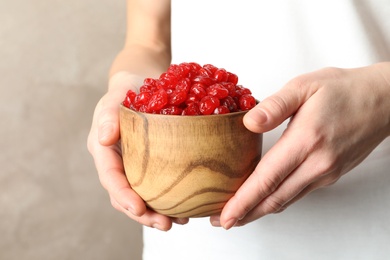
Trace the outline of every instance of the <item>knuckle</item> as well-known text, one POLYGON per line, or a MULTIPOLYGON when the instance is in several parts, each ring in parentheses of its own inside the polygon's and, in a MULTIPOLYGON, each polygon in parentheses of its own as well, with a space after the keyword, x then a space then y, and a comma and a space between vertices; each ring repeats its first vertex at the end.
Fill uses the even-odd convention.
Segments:
POLYGON ((340 178, 340 176, 336 174, 329 174, 324 180, 324 186, 330 186, 336 183, 340 178))
POLYGON ((107 94, 101 98, 97 104, 95 110, 95 114, 97 121, 97 125, 100 126, 107 122, 114 122, 117 120, 119 111, 119 107, 118 102, 113 100, 107 94))
POLYGON ((273 176, 272 178, 268 176, 265 176, 264 179, 259 180, 259 186, 260 188, 258 189, 260 194, 258 195, 261 196, 267 195, 275 191, 278 187, 281 181, 282 180, 277 179, 277 176, 273 176))
POLYGON ((317 177, 320 178, 331 175, 329 174, 337 170, 337 160, 334 155, 328 154, 327 155, 323 155, 323 156, 322 160, 318 160, 315 167, 316 168, 315 170, 317 173, 317 177))
POLYGON ((114 121, 115 117, 116 117, 117 109, 115 109, 111 107, 103 107, 100 111, 98 115, 98 125, 101 126, 105 123, 114 121))
POLYGON ((283 115, 287 113, 288 111, 288 105, 286 101, 281 96, 277 95, 274 95, 266 99, 262 102, 264 104, 262 105, 267 104, 268 110, 270 110, 274 113, 280 114, 283 115))
POLYGON ((292 88, 296 90, 302 90, 304 91, 311 88, 318 89, 321 85, 322 87, 323 83, 322 78, 326 77, 327 78, 331 77, 333 78, 337 78, 341 76, 343 71, 342 69, 334 67, 326 67, 316 71, 298 76, 290 80, 287 84, 287 86, 292 88))
POLYGON ((280 211, 283 210, 283 207, 285 203, 282 199, 273 195, 268 197, 264 200, 264 209, 265 213, 275 213, 280 211))
POLYGON ((277 214, 281 213, 287 209, 287 207, 285 206, 283 206, 278 210, 273 213, 277 214))
POLYGON ((249 205, 245 204, 247 205, 241 205, 241 209, 240 211, 242 216, 246 216, 252 209, 253 207, 249 205))
POLYGON ((306 99, 309 97, 306 95, 309 95, 318 88, 320 84, 317 78, 318 77, 311 77, 307 74, 303 74, 290 80, 287 84, 286 87, 291 93, 299 93, 298 96, 301 97, 305 97, 302 99, 306 99))
POLYGON ((287 83, 287 87, 290 87, 294 89, 302 89, 309 84, 309 80, 307 76, 305 75, 300 75, 302 76, 298 76, 292 79, 287 83))
POLYGON ((110 202, 113 208, 117 210, 118 211, 123 212, 123 209, 115 199, 111 196, 110 197, 110 202))
POLYGON ((123 185, 120 185, 122 186, 115 187, 112 191, 112 193, 116 195, 118 197, 126 191, 129 187, 126 185, 127 186, 123 185))

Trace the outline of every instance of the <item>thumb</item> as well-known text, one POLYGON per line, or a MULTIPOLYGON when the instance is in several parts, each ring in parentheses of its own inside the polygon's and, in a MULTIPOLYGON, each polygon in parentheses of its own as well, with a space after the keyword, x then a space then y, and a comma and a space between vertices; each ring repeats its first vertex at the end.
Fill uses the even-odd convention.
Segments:
POLYGON ((141 84, 143 82, 142 78, 131 74, 127 72, 123 71, 115 74, 110 78, 109 85, 109 90, 102 98, 99 102, 96 108, 98 139, 101 145, 109 146, 114 144, 118 141, 120 137, 119 116, 119 111, 120 103, 124 100, 126 92, 130 89, 137 92, 136 86, 141 84))
POLYGON ((107 105, 102 102, 104 104, 99 104, 101 107, 100 111, 97 116, 97 121, 98 139, 101 145, 109 146, 115 144, 119 139, 119 100, 118 102, 107 105))
POLYGON ((244 124, 251 132, 261 133, 269 131, 275 128, 285 121, 289 117, 296 113, 300 106, 306 101, 309 94, 303 87, 293 83, 289 83, 279 91, 263 100, 247 113, 244 118, 244 124))

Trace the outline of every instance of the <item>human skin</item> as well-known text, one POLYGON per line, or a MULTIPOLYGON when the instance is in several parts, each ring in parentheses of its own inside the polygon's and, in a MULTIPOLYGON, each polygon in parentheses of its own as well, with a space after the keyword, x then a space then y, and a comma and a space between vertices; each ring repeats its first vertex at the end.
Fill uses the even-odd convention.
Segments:
MULTIPOLYGON (((234 226, 244 225, 265 215, 281 211, 313 190, 332 184, 366 158, 371 151, 390 134, 390 66, 390 62, 383 62, 365 67, 352 69, 327 68, 296 77, 289 82, 276 93, 264 100, 245 115, 244 123, 249 130, 260 133, 270 131, 286 120, 290 119, 290 123, 280 139, 264 156, 253 173, 225 206, 221 214, 210 218, 211 224, 229 229, 234 226)), ((171 61, 170 28, 170 0, 128 0, 128 15, 126 44, 116 58, 111 68, 107 93, 101 98, 96 107, 88 140, 88 148, 94 159, 101 184, 107 190, 113 207, 143 225, 166 231, 170 229, 173 223, 184 224, 188 222, 188 218, 178 219, 164 216, 148 209, 143 201, 131 188, 125 176, 121 158, 119 126, 119 106, 129 88, 136 91, 145 77, 158 77, 169 65, 171 61)))
POLYGON ((372 151, 379 144, 390 135, 390 62, 384 62, 361 68, 350 69, 328 68, 323 69, 297 77, 289 82, 278 92, 264 100, 247 114, 244 119, 244 123, 249 130, 259 133, 270 131, 287 119, 292 117, 281 138, 264 156, 252 174, 225 206, 220 216, 212 216, 211 223, 216 226, 222 226, 226 229, 246 224, 267 214, 280 212, 313 190, 333 184, 344 174, 348 172, 364 160, 372 151))
POLYGON ((170 0, 165 0, 127 0, 127 32, 126 41, 122 51, 117 55, 110 69, 110 78, 107 92, 99 101, 95 109, 91 128, 88 138, 88 149, 93 157, 100 181, 103 187, 108 191, 112 206, 116 209, 124 213, 132 219, 143 225, 156 228, 164 231, 169 230, 174 222, 180 224, 188 223, 188 219, 182 219, 170 218, 154 212, 147 208, 142 200, 131 188, 125 176, 123 167, 120 147, 119 114, 119 106, 129 89, 136 91, 146 77, 157 77, 168 68, 171 61, 170 28, 170 0))

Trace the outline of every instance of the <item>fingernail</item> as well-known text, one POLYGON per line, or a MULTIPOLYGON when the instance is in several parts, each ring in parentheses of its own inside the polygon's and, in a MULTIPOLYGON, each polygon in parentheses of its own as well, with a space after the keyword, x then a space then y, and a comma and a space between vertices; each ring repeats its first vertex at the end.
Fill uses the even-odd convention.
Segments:
POLYGON ((189 219, 187 218, 178 218, 177 220, 176 218, 177 224, 183 225, 188 223, 189 221, 189 219))
POLYGON ((238 221, 238 220, 234 218, 229 220, 228 220, 224 226, 222 227, 227 230, 234 226, 238 221))
POLYGON ((255 124, 263 124, 267 122, 267 116, 265 112, 263 110, 254 108, 255 109, 253 109, 247 113, 247 118, 253 121, 254 121, 255 124))
POLYGON ((211 225, 215 227, 221 227, 221 224, 219 219, 213 219, 215 220, 211 220, 211 225))
POLYGON ((157 229, 161 231, 167 231, 165 230, 164 230, 160 224, 158 223, 154 223, 153 222, 152 227, 157 229))

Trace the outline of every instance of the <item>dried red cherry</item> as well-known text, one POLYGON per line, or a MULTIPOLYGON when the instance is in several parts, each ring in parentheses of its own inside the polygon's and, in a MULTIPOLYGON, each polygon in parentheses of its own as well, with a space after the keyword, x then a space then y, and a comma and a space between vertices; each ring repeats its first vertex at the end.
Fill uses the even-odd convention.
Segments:
POLYGON ((199 115, 224 114, 233 112, 249 110, 256 105, 256 101, 249 89, 237 84, 238 82, 238 76, 222 68, 219 68, 211 64, 206 64, 202 66, 194 62, 190 62, 170 65, 166 72, 162 73, 159 78, 145 78, 138 94, 131 90, 128 91, 123 101, 123 105, 131 109, 142 112, 151 113, 158 113, 168 115, 199 115))
POLYGON ((220 106, 220 102, 218 98, 211 96, 206 96, 202 98, 199 103, 199 111, 204 115, 208 115, 212 114, 217 107, 220 106))

